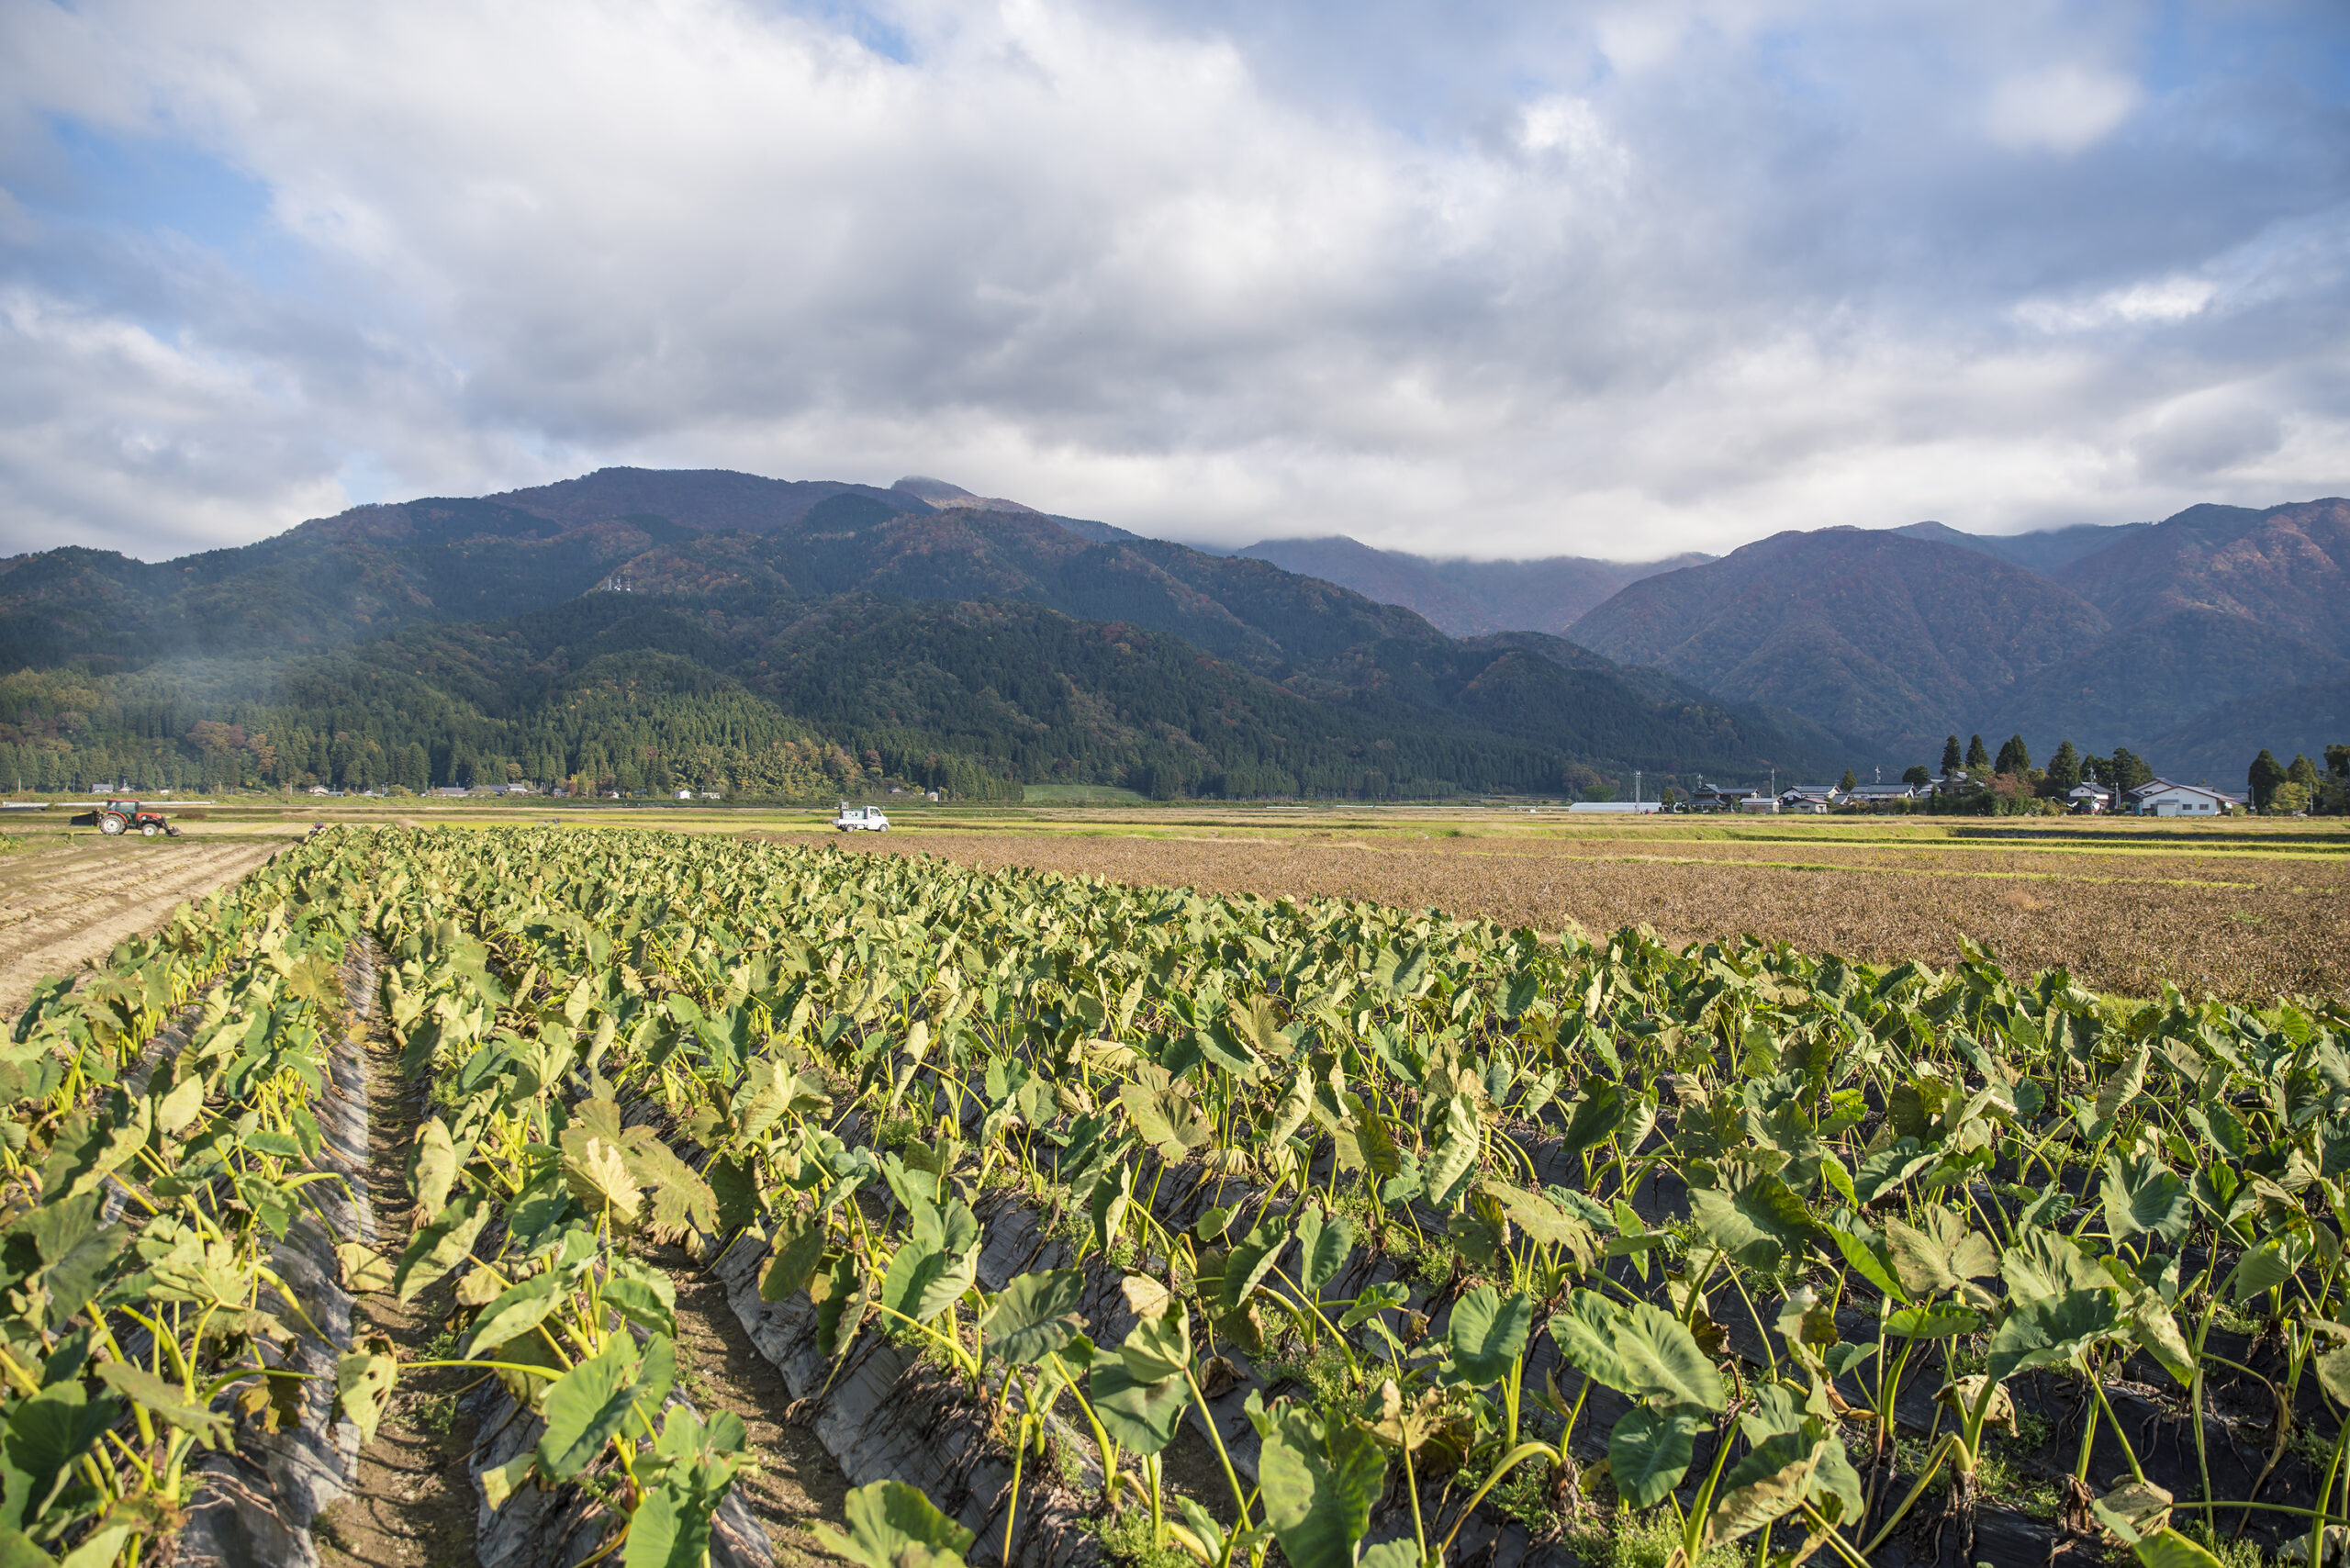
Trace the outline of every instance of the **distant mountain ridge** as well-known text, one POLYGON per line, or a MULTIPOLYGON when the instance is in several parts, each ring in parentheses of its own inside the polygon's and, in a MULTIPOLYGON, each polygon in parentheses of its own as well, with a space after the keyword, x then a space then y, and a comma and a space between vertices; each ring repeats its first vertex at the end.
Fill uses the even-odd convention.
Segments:
POLYGON ((2053 576, 2075 561, 2105 549, 2132 533, 2156 526, 2150 521, 2113 525, 2082 524, 2060 529, 2006 535, 1986 535, 1968 533, 1936 521, 1920 521, 1885 532, 1953 545, 1990 555, 2044 576, 2053 576))
POLYGON ((1450 636, 1472 637, 1502 631, 1529 631, 1562 635, 1576 620, 1633 581, 1714 558, 1693 553, 1646 563, 1625 563, 1578 557, 1498 561, 1428 557, 1378 549, 1344 535, 1264 540, 1235 553, 1348 587, 1376 600, 1409 607, 1450 636))
MULTIPOLYGON (((1343 536, 1269 542, 1221 555, 912 475, 890 487, 729 473, 616 468, 487 498, 434 498, 352 509, 252 545, 153 564, 70 548, 0 561, 0 670, 159 671, 140 690, 264 693, 266 680, 327 692, 363 674, 383 690, 385 649, 416 649, 439 685, 393 704, 475 713, 466 722, 540 734, 532 703, 559 698, 509 651, 592 623, 594 655, 562 633, 546 659, 650 658, 677 702, 777 703, 779 716, 880 736, 890 756, 962 746, 979 771, 1197 778, 1410 778, 1426 787, 1515 788, 1539 775, 1576 790, 1631 768, 1728 777, 1931 759, 1946 733, 2021 734, 2042 757, 2062 738, 2100 752, 2123 744, 2179 774, 2229 778, 2259 747, 2321 754, 2350 694, 2350 501, 2326 499, 2266 508, 2196 506, 2161 521, 1982 537, 1935 524, 1784 532, 1714 560, 1452 562, 1375 550, 1343 536), (1006 687, 1005 638, 1040 666, 1006 687), (854 628, 866 667, 829 673, 854 628), (1291 732, 1317 712, 1328 733, 1308 743, 1291 732), (1139 681, 1117 661, 1123 645, 1154 672, 1139 681), (225 661, 194 683, 185 659, 225 661)), ((600 665, 597 690, 630 689, 600 665)), ((0 721, 0 744, 36 732, 0 721)))
MULTIPOLYGON (((713 472, 608 471, 479 499, 442 498, 354 509, 247 547, 153 565, 74 549, 0 561, 0 668, 137 672, 142 692, 191 691, 178 660, 227 661, 205 687, 283 727, 330 723, 309 706, 284 718, 283 690, 361 690, 369 711, 442 714, 430 755, 451 760, 512 740, 535 757, 559 749, 536 702, 569 700, 508 656, 552 625, 640 627, 634 642, 599 629, 592 657, 653 658, 659 734, 745 734, 725 703, 774 701, 781 717, 832 725, 831 743, 889 756, 956 755, 990 777, 1216 780, 1215 789, 1383 778, 1381 788, 1563 790, 1595 788, 1617 771, 1820 772, 1874 758, 1870 748, 1764 704, 1722 703, 1662 672, 1631 672, 1555 638, 1483 643, 1450 638, 1416 614, 1266 561, 1214 554, 913 476, 889 488, 713 472), (967 607, 950 615, 906 609, 921 604, 967 607), (1000 663, 1012 645, 1035 667, 1000 663)), ((612 713, 635 688, 595 675, 612 713)))
POLYGON ((2165 766, 2224 778, 2263 746, 2319 753, 2329 739, 2322 692, 2350 675, 2340 631, 2350 620, 2350 502, 2330 498, 2259 510, 2199 505, 2161 522, 2050 535, 2022 554, 2049 565, 2045 574, 1939 527, 1882 531, 1842 529, 1774 535, 1713 563, 1640 580, 1576 622, 1573 639, 1620 663, 1656 665, 1723 698, 1773 704, 1919 757, 1948 733, 2022 734, 2041 756, 2065 738, 2099 750, 2124 744, 2165 766), (2284 694, 2308 687, 2306 702, 2284 694))
POLYGON ((1617 661, 1656 665, 1708 690, 1785 706, 1831 726, 1874 737, 1908 756, 1942 736, 1953 715, 1986 711, 2005 693, 2107 632, 2105 618, 2061 587, 2022 568, 1972 551, 1883 531, 1830 529, 1774 535, 1715 563, 1661 575, 1631 586, 1576 622, 1575 639, 1617 661))

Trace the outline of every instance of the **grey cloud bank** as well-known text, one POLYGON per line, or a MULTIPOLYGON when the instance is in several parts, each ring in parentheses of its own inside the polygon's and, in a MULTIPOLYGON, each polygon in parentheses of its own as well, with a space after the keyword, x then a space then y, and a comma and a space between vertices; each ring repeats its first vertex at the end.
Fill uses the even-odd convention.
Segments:
POLYGON ((1651 555, 1733 545, 1782 528, 1938 519, 1982 532, 2159 516, 2202 498, 2264 504, 2350 487, 2350 21, 2338 7, 1649 4, 1562 8, 891 5, 852 16, 725 0, 381 6, 28 0, 0 17, 0 550, 90 543, 152 557, 260 537, 356 500, 495 490, 622 462, 888 482, 907 471, 1202 543, 1332 531, 1427 554, 1651 555))

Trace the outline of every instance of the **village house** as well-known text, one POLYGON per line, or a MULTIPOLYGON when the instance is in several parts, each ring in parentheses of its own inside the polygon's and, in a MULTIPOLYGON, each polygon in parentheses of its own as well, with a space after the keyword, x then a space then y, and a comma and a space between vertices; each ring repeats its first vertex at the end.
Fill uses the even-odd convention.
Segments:
POLYGON ((1919 799, 1919 791, 1910 784, 1896 782, 1858 785, 1844 795, 1844 803, 1870 811, 1887 811, 1899 810, 1919 799))
POLYGON ((1699 812, 1739 812, 1746 809, 1746 801, 1762 796, 1768 803, 1761 810, 1774 810, 1777 803, 1760 790, 1741 787, 1722 788, 1705 784, 1701 780, 1689 796, 1691 809, 1699 812))
POLYGON ((2084 780, 2069 791, 2066 798, 2071 811, 2083 814, 2104 814, 2111 809, 2113 792, 2109 788, 2088 780, 2084 780))
POLYGON ((2204 786, 2181 784, 2158 778, 2128 791, 2129 811, 2143 816, 2217 816, 2245 809, 2248 803, 2244 798, 2204 786))
POLYGON ((1797 786, 1783 791, 1777 799, 1781 812, 1800 814, 1828 814, 1837 801, 1837 791, 1830 786, 1797 786))

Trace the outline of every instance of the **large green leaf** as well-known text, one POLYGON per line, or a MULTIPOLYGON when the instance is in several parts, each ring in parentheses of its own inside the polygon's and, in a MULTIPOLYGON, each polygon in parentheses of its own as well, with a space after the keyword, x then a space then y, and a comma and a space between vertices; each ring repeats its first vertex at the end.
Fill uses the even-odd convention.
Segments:
POLYGON ((816 1274, 808 1286, 817 1305, 817 1346, 821 1354, 835 1359, 848 1348, 860 1329, 868 1306, 868 1288, 853 1252, 844 1252, 830 1271, 816 1274))
POLYGON ((1830 1226, 1829 1234, 1848 1264, 1893 1301, 1907 1302, 1910 1299, 1908 1291, 1893 1266, 1888 1251, 1881 1245, 1862 1235, 1830 1226))
POLYGON ((457 1155, 448 1127, 439 1115, 429 1118, 418 1131, 412 1179, 418 1211, 427 1222, 436 1219, 447 1204, 458 1170, 457 1155))
POLYGON ((96 1373, 111 1389, 171 1424, 196 1436, 208 1447, 219 1448, 229 1434, 228 1417, 191 1399, 183 1387, 132 1363, 110 1360, 97 1364, 96 1373))
POLYGON ((1267 1216, 1233 1247, 1227 1258, 1216 1303, 1226 1313, 1238 1310, 1274 1268, 1290 1239, 1290 1232, 1283 1220, 1267 1216))
POLYGON ((1125 1215, 1131 1203, 1134 1171, 1130 1165, 1121 1164, 1113 1169, 1103 1172, 1094 1183, 1089 1195, 1088 1207, 1096 1245, 1105 1251, 1110 1249, 1122 1233, 1125 1215))
POLYGON ((996 1297, 980 1324, 988 1350, 1006 1362, 1015 1365, 1035 1364, 1070 1343, 1085 1327, 1080 1313, 1083 1275, 1073 1270, 1028 1272, 1011 1281, 996 1297))
POLYGON ((1525 1350, 1532 1325, 1532 1302, 1524 1291, 1504 1297, 1492 1284, 1480 1284, 1463 1294, 1456 1303, 1448 1324, 1447 1338, 1454 1371, 1467 1384, 1482 1387, 1504 1381, 1525 1350))
POLYGON ((1297 1236, 1301 1249, 1296 1282, 1310 1295, 1315 1295, 1340 1272, 1356 1242, 1353 1220, 1342 1214, 1326 1216, 1318 1204, 1307 1204, 1297 1216, 1297 1236))
POLYGON ((5 1496, 0 1498, 0 1524, 16 1529, 30 1528, 73 1476, 73 1467, 121 1413, 112 1399, 92 1400, 78 1380, 56 1383, 21 1400, 11 1414, 5 1433, 0 1435, 0 1475, 5 1475, 5 1496))
POLYGON ((2012 1300, 2018 1303, 2062 1295, 2074 1290, 2111 1290, 2112 1279, 2070 1238, 2048 1227, 2025 1229, 2000 1258, 1999 1271, 2012 1300))
POLYGON ((833 1554, 866 1568, 959 1568, 974 1535, 938 1510, 921 1491, 902 1482, 885 1479, 848 1493, 844 1511, 850 1529, 845 1534, 820 1523, 811 1528, 819 1544, 833 1554))
POLYGON ((2234 1300, 2240 1304, 2286 1282, 2309 1254, 2307 1233, 2296 1231, 2269 1237, 2244 1252, 2231 1274, 2234 1300))
POLYGON ((821 1264, 825 1249, 827 1230, 820 1216, 789 1221, 777 1235, 774 1254, 759 1275, 758 1288, 761 1300, 771 1303, 786 1300, 807 1287, 821 1264))
POLYGON ((37 1208, 20 1222, 22 1231, 33 1238, 41 1260, 41 1282, 47 1292, 47 1326, 54 1329, 91 1303, 120 1271, 131 1238, 129 1227, 106 1225, 102 1215, 106 1194, 94 1191, 37 1208))
POLYGON ((535 1327, 568 1295, 561 1281, 552 1273, 541 1273, 512 1286, 492 1300, 477 1316, 468 1336, 465 1354, 487 1356, 487 1352, 535 1327))
POLYGON ((1449 1209, 1462 1201, 1483 1150, 1483 1131, 1475 1110, 1464 1095, 1454 1094, 1446 1101, 1445 1123, 1424 1172, 1425 1189, 1430 1202, 1440 1208, 1449 1209))
POLYGON ((629 1519, 629 1534, 622 1552, 622 1568, 706 1568, 716 1501, 685 1486, 666 1481, 647 1490, 629 1519))
POLYGON ((1722 1478, 1717 1489, 1715 1506, 1707 1521, 1706 1535, 1709 1542, 1722 1543, 1737 1540, 1799 1507, 1809 1493, 1826 1442, 1799 1430, 1777 1433, 1748 1451, 1722 1478))
POLYGON ((42 1167, 41 1190, 44 1199, 51 1204, 98 1191, 106 1175, 130 1161, 146 1143, 150 1134, 153 1101, 138 1101, 134 1116, 124 1121, 89 1111, 76 1111, 61 1125, 42 1167))
POLYGON ((2222 1568, 2221 1559, 2172 1526, 2141 1537, 2133 1545, 2134 1554, 2143 1568, 2222 1568))
POLYGON ((1805 1238, 1818 1228, 1799 1197, 1774 1175, 1763 1175, 1733 1193, 1716 1188, 1698 1188, 1691 1193, 1692 1218, 1705 1238, 1738 1262, 1751 1269, 1774 1269, 1785 1254, 1800 1248, 1805 1238))
POLYGON ((927 1322, 958 1300, 972 1287, 976 1273, 976 1256, 972 1252, 948 1253, 910 1239, 893 1257, 881 1283, 879 1297, 882 1306, 919 1322, 927 1322))
MULTIPOLYGON (((1119 1089, 1119 1098, 1137 1133, 1169 1163, 1178 1163, 1212 1140, 1214 1127, 1200 1111, 1192 1097, 1170 1081, 1153 1085, 1147 1081, 1128 1081, 1119 1089)), ((1163 1070, 1152 1069, 1153 1075, 1164 1079, 1163 1070)))
POLYGON ((1913 1300, 1961 1290, 1967 1280, 1997 1273, 1999 1255, 1986 1239, 1970 1228, 1964 1218, 1941 1205, 1928 1205, 1919 1215, 1919 1224, 1914 1226, 1897 1217, 1887 1217, 1884 1231, 1892 1266, 1913 1300))
POLYGON ((1375 1439, 1360 1426, 1336 1414, 1325 1415, 1286 1404, 1274 1414, 1263 1441, 1259 1473, 1268 1519, 1292 1568, 1354 1568, 1357 1545, 1367 1532, 1372 1506, 1385 1482, 1385 1458, 1375 1439))
POLYGON ((2184 1238, 2193 1220, 2193 1205, 2188 1183, 2150 1154, 2125 1161, 2118 1156, 2109 1156, 2103 1167, 2103 1207, 2111 1237, 2117 1241, 2141 1235, 2153 1235, 2166 1245, 2175 1247, 2184 1238))
POLYGON ((1143 1455, 1158 1453, 1172 1441, 1192 1395, 1189 1384, 1181 1375, 1168 1375, 1150 1382, 1136 1378, 1130 1365, 1121 1357, 1105 1357, 1096 1361, 1088 1378, 1088 1394, 1097 1417, 1111 1439, 1124 1448, 1143 1455))
POLYGON ((543 1406, 544 1427, 536 1450, 541 1470, 553 1480, 569 1481, 582 1472, 623 1428, 636 1402, 643 1399, 648 1410, 656 1409, 674 1378, 674 1345, 665 1338, 655 1338, 640 1352, 631 1334, 615 1334, 600 1352, 576 1364, 547 1390, 543 1406))
POLYGON ((1187 1316, 1179 1305, 1156 1317, 1139 1319, 1120 1348, 1119 1358, 1137 1382, 1151 1382, 1182 1373, 1190 1364, 1192 1351, 1187 1316))
POLYGON ((1639 1405, 1619 1418, 1609 1439, 1609 1474, 1619 1495, 1638 1509, 1654 1506, 1677 1485, 1691 1463, 1699 1417, 1685 1406, 1662 1409, 1639 1405))
POLYGON ((1939 1162, 1940 1154, 1923 1148, 1917 1138, 1904 1136, 1863 1160, 1853 1175, 1854 1192, 1863 1205, 1891 1193, 1939 1162))
POLYGON ((490 1215, 489 1206, 474 1194, 465 1193, 453 1200, 437 1218, 419 1231, 403 1252, 394 1271, 396 1297, 404 1305, 446 1275, 469 1255, 471 1248, 490 1215))
POLYGON ((1608 1139, 1624 1121, 1628 1106, 1621 1085, 1605 1081, 1586 1093, 1577 1103, 1561 1142, 1560 1158, 1572 1159, 1608 1139))
POLYGON ((2020 1370, 2068 1361, 2121 1326, 2118 1296, 2110 1290, 2087 1291, 2075 1290, 2019 1304, 1993 1335, 1989 1350, 1987 1374, 1996 1383, 2020 1370))
POLYGON ((1563 1358, 1592 1378, 1634 1398, 1662 1406, 1686 1405, 1711 1411, 1723 1408, 1728 1398, 1720 1376, 1687 1328, 1671 1315, 1645 1303, 1624 1308, 1588 1290, 1577 1289, 1564 1310, 1551 1316, 1549 1328, 1563 1358))

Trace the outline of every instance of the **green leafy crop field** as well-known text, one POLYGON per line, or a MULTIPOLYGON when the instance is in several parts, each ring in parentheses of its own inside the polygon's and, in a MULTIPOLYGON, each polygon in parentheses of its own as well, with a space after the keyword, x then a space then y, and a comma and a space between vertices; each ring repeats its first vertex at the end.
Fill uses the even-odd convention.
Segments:
POLYGON ((0 1551, 91 1568, 154 1559, 206 1518, 208 1450, 250 1451, 342 1420, 364 1448, 407 1378, 452 1367, 479 1379, 484 1524, 640 1568, 738 1561, 725 1501, 765 1456, 736 1417, 699 1408, 677 1360, 679 1278, 713 1278, 853 1487, 829 1550, 871 1567, 1117 1560, 1152 1568, 1431 1568, 1445 1562, 2041 1561, 2069 1548, 2200 1564, 2350 1523, 2350 1343, 2341 1232, 2350 1181, 2350 1007, 2323 995, 2227 1002, 2163 983, 2133 1001, 1996 962, 1962 934, 1949 962, 1828 958, 1802 946, 1575 933, 1360 900, 1177 889, 946 858, 623 828, 329 828, 77 979, 43 984, 10 1030, 0 1377, 6 1379, 0 1551), (403 1176, 413 1229, 369 1239, 331 1200, 342 1067, 364 1035, 425 1099, 403 1176), (452 1303, 447 1344, 356 1339, 335 1292, 452 1303), (331 1258, 315 1281, 288 1249, 331 1258))

